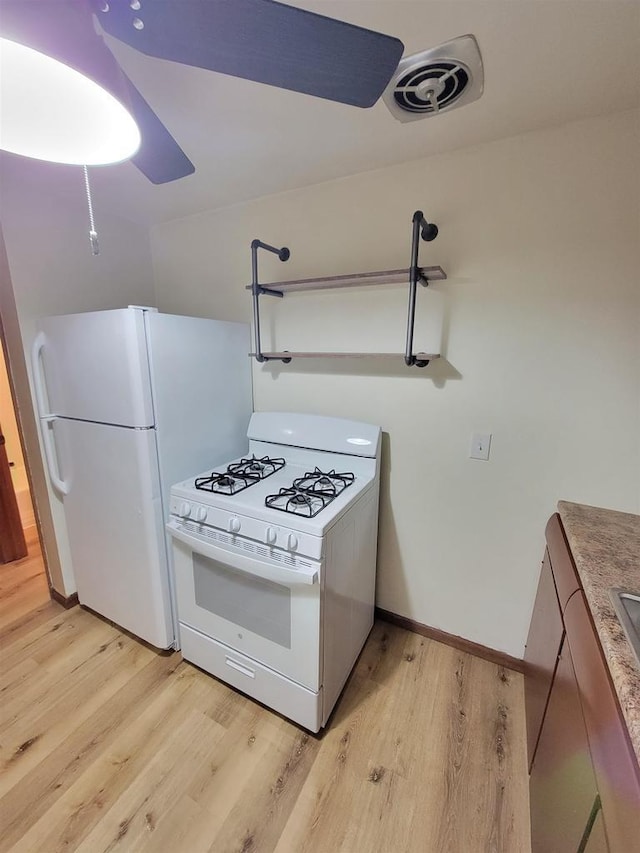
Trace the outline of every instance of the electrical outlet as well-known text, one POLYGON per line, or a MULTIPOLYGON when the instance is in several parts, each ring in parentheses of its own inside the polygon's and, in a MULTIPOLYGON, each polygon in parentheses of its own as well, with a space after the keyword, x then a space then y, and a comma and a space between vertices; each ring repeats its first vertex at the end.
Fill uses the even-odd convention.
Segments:
POLYGON ((472 435, 469 454, 470 458, 486 461, 489 459, 490 448, 492 435, 490 434, 481 434, 477 433, 472 435))

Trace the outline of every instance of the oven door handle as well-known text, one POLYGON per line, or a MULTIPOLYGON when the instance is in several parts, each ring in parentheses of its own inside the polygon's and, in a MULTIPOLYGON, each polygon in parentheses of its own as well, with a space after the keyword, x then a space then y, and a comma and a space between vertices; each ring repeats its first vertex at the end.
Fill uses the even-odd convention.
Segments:
POLYGON ((295 585, 313 585, 318 583, 318 571, 314 569, 289 569, 267 564, 247 556, 235 554, 226 550, 202 541, 178 528, 175 522, 169 521, 166 527, 171 536, 187 545, 194 552, 218 561, 229 567, 257 577, 290 586, 295 585))

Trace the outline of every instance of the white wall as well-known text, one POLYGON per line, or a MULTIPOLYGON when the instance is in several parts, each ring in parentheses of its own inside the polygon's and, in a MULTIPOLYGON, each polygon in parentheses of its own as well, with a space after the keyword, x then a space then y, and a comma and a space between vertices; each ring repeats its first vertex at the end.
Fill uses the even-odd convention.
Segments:
MULTIPOLYGON (((148 229, 123 219, 108 215, 100 208, 100 198, 94 198, 101 253, 94 257, 89 248, 86 203, 82 182, 78 180, 77 200, 50 196, 24 181, 25 170, 12 171, 10 162, 4 161, 2 171, 2 202, 1 219, 9 270, 2 283, 2 314, 6 329, 10 315, 16 314, 18 328, 14 329, 12 366, 24 355, 15 349, 21 336, 27 366, 38 317, 50 315, 120 307, 130 304, 155 304, 148 229)), ((68 596, 76 590, 61 501, 50 487, 48 495, 56 541, 45 535, 45 544, 51 552, 49 563, 53 585, 62 594, 68 596)), ((40 511, 46 513, 47 491, 41 478, 40 511)), ((32 442, 31 458, 37 453, 32 442)))
MULTIPOLYGON (((544 543, 544 525, 560 498, 637 512, 640 508, 640 293, 638 112, 579 122, 316 186, 161 225, 151 232, 158 304, 162 310, 248 321, 251 238, 291 247, 289 263, 262 257, 262 281, 407 266, 411 215, 419 207, 441 227, 436 242, 421 245, 421 263, 440 263, 450 279, 419 296, 420 349, 438 345, 440 333, 424 313, 431 310, 441 326, 443 360, 421 371, 416 368, 382 376, 374 365, 293 362, 289 367, 254 367, 256 409, 297 410, 350 417, 380 424, 385 432, 377 601, 379 606, 514 655, 522 656, 544 543), (493 433, 491 460, 485 463, 467 458, 472 431, 493 433)), ((292 295, 265 305, 264 331, 280 348, 378 350, 404 349, 405 288, 383 291, 292 295)))

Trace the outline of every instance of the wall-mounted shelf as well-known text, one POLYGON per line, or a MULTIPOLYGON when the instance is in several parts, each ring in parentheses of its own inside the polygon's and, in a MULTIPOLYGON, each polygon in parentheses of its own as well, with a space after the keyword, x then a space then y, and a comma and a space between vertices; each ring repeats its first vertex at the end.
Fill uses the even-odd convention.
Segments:
MULTIPOLYGON (((362 273, 276 282, 260 285, 263 292, 287 293, 314 290, 344 288, 393 284, 408 282, 411 274, 410 268, 396 270, 378 271, 362 273)), ((418 278, 421 284, 426 284, 431 281, 446 280, 446 274, 440 266, 418 267, 418 278)), ((254 285, 247 285, 246 290, 252 290, 254 285)))
MULTIPOLYGON (((400 353, 356 352, 307 352, 284 351, 280 352, 262 352, 261 354, 265 360, 279 360, 285 363, 289 363, 294 358, 303 358, 318 359, 331 358, 376 359, 397 360, 404 359, 404 354, 400 353)), ((429 361, 440 358, 440 354, 419 352, 415 354, 416 361, 429 361)), ((252 357, 256 356, 255 351, 248 354, 252 357)))
POLYGON ((440 266, 418 266, 419 240, 432 241, 439 231, 436 225, 426 221, 421 211, 415 211, 412 221, 412 240, 411 263, 409 268, 275 282, 265 285, 259 283, 258 274, 257 250, 261 248, 278 255, 281 261, 287 261, 291 255, 287 247, 279 249, 257 240, 252 240, 252 284, 245 288, 252 292, 253 304, 255 351, 249 354, 259 362, 274 360, 288 363, 294 358, 366 358, 403 359, 407 366, 425 367, 430 361, 441 357, 438 353, 413 353, 413 342, 416 296, 418 283, 425 287, 432 281, 446 280, 446 274, 440 266), (261 346, 259 297, 265 295, 282 298, 287 293, 316 290, 361 287, 409 282, 409 302, 406 335, 405 354, 367 352, 363 353, 347 352, 263 352, 261 346))

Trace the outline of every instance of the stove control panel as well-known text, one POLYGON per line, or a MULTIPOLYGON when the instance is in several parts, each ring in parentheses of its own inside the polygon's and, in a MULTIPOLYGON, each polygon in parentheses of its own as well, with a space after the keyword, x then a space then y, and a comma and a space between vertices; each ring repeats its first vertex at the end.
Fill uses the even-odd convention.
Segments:
POLYGON ((185 522, 185 530, 191 529, 197 532, 196 525, 203 525, 203 530, 209 527, 222 531, 234 540, 251 539, 272 548, 318 560, 323 556, 323 538, 314 535, 273 524, 268 524, 261 520, 205 505, 172 495, 170 501, 170 513, 185 522))

